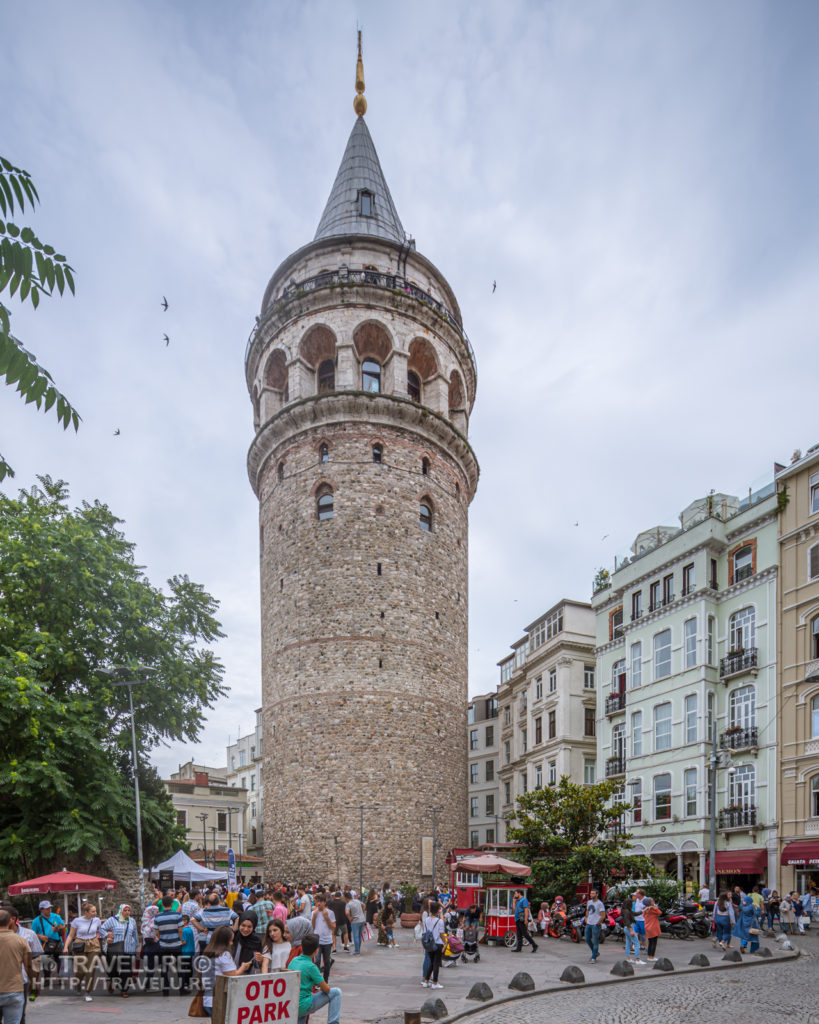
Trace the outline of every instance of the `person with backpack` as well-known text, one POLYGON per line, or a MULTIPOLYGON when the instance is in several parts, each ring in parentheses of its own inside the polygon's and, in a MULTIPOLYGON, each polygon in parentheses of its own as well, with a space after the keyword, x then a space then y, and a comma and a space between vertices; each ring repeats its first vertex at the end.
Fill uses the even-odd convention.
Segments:
POLYGON ((53 911, 52 903, 46 899, 41 901, 38 906, 39 911, 38 916, 33 919, 31 928, 40 938, 45 955, 41 962, 41 981, 46 981, 59 966, 59 957, 62 951, 65 938, 65 924, 59 914, 53 911))
POLYGON ((438 979, 444 944, 444 924, 441 905, 437 900, 431 900, 428 913, 422 919, 423 930, 421 940, 425 952, 424 971, 422 986, 426 988, 442 989, 443 985, 439 984, 438 979))

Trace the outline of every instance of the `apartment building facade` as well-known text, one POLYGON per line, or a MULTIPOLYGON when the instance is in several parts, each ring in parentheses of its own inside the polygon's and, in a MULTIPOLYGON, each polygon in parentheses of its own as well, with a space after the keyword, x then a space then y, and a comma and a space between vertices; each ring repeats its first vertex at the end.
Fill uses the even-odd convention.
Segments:
POLYGON ((235 743, 228 745, 226 753, 227 763, 227 784, 232 787, 247 790, 247 811, 241 836, 242 851, 258 857, 263 857, 263 823, 262 720, 262 711, 260 707, 255 713, 255 727, 253 731, 237 739, 235 743))
POLYGON ((498 764, 499 735, 498 724, 498 699, 496 691, 471 698, 469 702, 467 715, 468 745, 468 796, 469 846, 473 848, 500 841, 499 831, 501 827, 499 797, 498 764))
POLYGON ((819 885, 819 446, 814 446, 803 458, 797 452, 789 468, 781 467, 776 477, 781 510, 779 520, 779 618, 780 658, 777 684, 779 705, 781 709, 780 760, 778 779, 780 812, 781 886, 803 892, 812 885, 819 885))
POLYGON ((512 645, 512 653, 499 662, 500 678, 498 697, 500 727, 499 770, 499 792, 501 812, 498 841, 506 841, 506 822, 518 797, 531 789, 556 784, 564 774, 576 782, 594 782, 597 774, 596 750, 595 617, 590 604, 564 599, 523 629, 525 634, 512 645))
POLYGON ((216 864, 221 868, 225 862, 227 849, 234 846, 237 857, 240 851, 238 837, 244 833, 248 790, 229 784, 225 767, 216 768, 187 762, 179 767, 163 784, 171 797, 179 824, 187 830, 187 841, 191 844, 193 858, 200 862, 207 861, 208 867, 216 864))
POLYGON ((615 825, 633 833, 632 853, 649 855, 657 867, 693 888, 707 880, 712 808, 718 822, 716 868, 720 884, 777 883, 776 775, 777 771, 776 676, 777 500, 773 483, 743 499, 716 493, 691 503, 680 515, 679 525, 654 527, 637 535, 629 556, 617 561, 609 581, 602 580, 592 599, 596 620, 597 650, 599 776, 620 782, 617 797, 634 805, 625 820, 615 825), (710 793, 709 763, 715 731, 720 752, 715 801, 710 793))

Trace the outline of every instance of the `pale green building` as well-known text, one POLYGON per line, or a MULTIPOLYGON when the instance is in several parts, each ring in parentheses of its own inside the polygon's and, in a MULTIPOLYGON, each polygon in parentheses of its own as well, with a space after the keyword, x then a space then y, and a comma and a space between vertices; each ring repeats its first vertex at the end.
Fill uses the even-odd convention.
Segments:
POLYGON ((628 556, 617 560, 609 580, 600 581, 592 600, 596 625, 598 777, 618 780, 622 798, 634 805, 626 820, 612 825, 632 832, 635 853, 649 854, 657 869, 676 876, 695 892, 707 878, 711 805, 708 776, 712 729, 715 722, 723 767, 718 770, 715 811, 717 822, 717 873, 719 886, 765 882, 775 888, 777 867, 776 754, 776 672, 777 500, 773 483, 741 500, 730 495, 711 494, 686 507, 675 526, 657 526, 638 534, 628 556))

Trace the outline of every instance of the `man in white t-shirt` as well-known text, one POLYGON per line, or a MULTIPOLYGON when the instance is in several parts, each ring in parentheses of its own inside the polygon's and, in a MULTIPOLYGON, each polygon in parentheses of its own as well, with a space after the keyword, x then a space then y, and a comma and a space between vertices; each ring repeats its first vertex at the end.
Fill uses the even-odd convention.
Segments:
POLYGON ((601 928, 601 923, 606 911, 605 905, 598 897, 597 890, 591 889, 585 910, 584 929, 584 938, 591 951, 591 958, 589 962, 595 964, 599 955, 599 940, 601 928))
POLYGON ((319 892, 316 896, 316 907, 311 916, 312 929, 318 935, 319 943, 316 964, 321 971, 325 982, 328 982, 331 967, 334 961, 331 956, 333 937, 336 925, 335 915, 327 906, 326 895, 319 892))
POLYGON ((699 891, 698 898, 699 896, 699 902, 703 904, 710 899, 710 890, 707 884, 703 884, 699 891))
POLYGON ((312 916, 312 907, 310 898, 306 893, 306 888, 304 883, 299 883, 297 887, 297 896, 295 900, 297 915, 310 920, 312 916))

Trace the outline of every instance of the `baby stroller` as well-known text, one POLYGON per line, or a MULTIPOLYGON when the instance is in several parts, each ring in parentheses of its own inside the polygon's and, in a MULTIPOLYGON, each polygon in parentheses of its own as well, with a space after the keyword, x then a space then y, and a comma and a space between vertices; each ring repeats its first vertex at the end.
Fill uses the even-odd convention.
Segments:
POLYGON ((442 953, 442 967, 455 967, 464 952, 464 942, 454 933, 444 933, 444 943, 442 953))
POLYGON ((463 948, 462 959, 464 963, 478 963, 480 960, 480 956, 478 944, 478 929, 477 925, 466 925, 463 930, 463 948))

